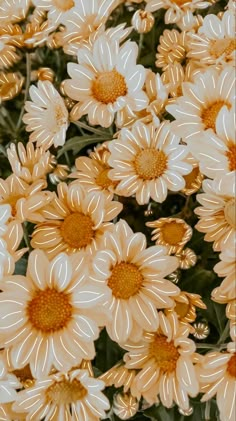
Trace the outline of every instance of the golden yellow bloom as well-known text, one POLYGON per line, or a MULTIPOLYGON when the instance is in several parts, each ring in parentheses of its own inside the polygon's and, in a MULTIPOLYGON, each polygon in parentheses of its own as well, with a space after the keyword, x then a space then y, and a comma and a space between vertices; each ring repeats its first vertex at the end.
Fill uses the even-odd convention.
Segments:
POLYGON ((166 246, 168 249, 169 254, 174 254, 180 252, 186 243, 191 239, 192 233, 192 229, 183 219, 177 218, 160 218, 160 219, 146 223, 147 227, 155 228, 152 232, 152 240, 158 244, 166 246))
POLYGON ((131 388, 131 393, 139 399, 142 395, 149 404, 159 403, 159 398, 164 406, 168 408, 172 406, 173 401, 181 408, 185 410, 189 409, 189 401, 188 396, 195 397, 198 393, 199 387, 197 377, 197 372, 194 365, 195 357, 195 345, 193 341, 188 338, 189 328, 179 324, 177 316, 174 312, 167 316, 159 312, 160 325, 158 331, 151 333, 145 332, 140 341, 135 343, 128 340, 123 346, 128 352, 124 357, 127 368, 140 370, 136 376, 131 388))
POLYGON ((188 269, 196 264, 197 260, 197 257, 195 253, 192 249, 188 248, 186 248, 176 253, 176 257, 178 257, 179 261, 179 265, 180 269, 188 269))
POLYGON ((125 393, 126 393, 130 390, 131 386, 136 374, 137 374, 137 370, 127 369, 123 363, 119 363, 101 375, 100 374, 99 378, 104 381, 107 387, 114 385, 117 388, 123 387, 124 394, 125 393))
POLYGON ((141 34, 141 33, 145 33, 149 32, 152 28, 154 24, 155 20, 154 16, 151 13, 140 9, 136 11, 132 17, 132 21, 131 22, 137 32, 141 34))
POLYGON ((115 396, 113 402, 113 410, 116 415, 122 420, 127 420, 131 418, 137 413, 139 406, 139 401, 129 393, 120 393, 116 395, 115 396))
POLYGON ((21 92, 24 80, 23 76, 19 73, 0 73, 0 102, 5 101, 11 100, 15 97, 21 92))
POLYGON ((183 193, 187 196, 191 195, 197 192, 200 188, 202 184, 202 182, 204 178, 203 174, 200 172, 199 163, 199 162, 190 155, 189 157, 188 155, 187 161, 191 164, 193 168, 191 172, 188 174, 184 176, 185 182, 185 186, 182 190, 183 193))
POLYGON ((35 248, 40 248, 44 250, 50 258, 56 256, 60 251, 64 251, 68 253, 74 253, 81 249, 85 250, 91 254, 98 250, 104 233, 111 225, 110 221, 118 215, 122 208, 122 204, 112 200, 111 196, 107 196, 100 192, 93 192, 88 193, 77 181, 68 187, 65 183, 58 184, 58 195, 49 206, 46 205, 42 210, 41 214, 44 222, 36 226, 32 236, 31 246, 35 248))

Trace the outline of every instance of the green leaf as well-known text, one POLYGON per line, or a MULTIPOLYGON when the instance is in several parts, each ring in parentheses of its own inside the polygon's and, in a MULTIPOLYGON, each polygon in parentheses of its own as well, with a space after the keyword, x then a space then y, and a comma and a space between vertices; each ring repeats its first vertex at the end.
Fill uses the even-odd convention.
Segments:
POLYGON ((15 267, 15 271, 14 273, 18 275, 24 275, 26 274, 27 264, 27 259, 23 257, 24 258, 22 258, 18 261, 16 263, 15 267))
POLYGON ((85 147, 89 146, 91 144, 102 143, 105 141, 113 139, 108 134, 103 136, 99 136, 95 134, 93 135, 77 136, 73 137, 67 141, 66 142, 64 146, 58 151, 57 158, 61 156, 66 152, 70 150, 73 150, 74 154, 78 153, 85 147))

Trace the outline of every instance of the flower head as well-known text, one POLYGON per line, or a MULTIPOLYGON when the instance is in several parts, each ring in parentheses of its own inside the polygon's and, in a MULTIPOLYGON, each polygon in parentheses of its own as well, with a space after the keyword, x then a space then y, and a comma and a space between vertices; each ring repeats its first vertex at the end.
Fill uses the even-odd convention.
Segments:
POLYGON ((0 76, 0 102, 5 101, 11 100, 15 97, 21 92, 24 80, 23 76, 21 74, 17 73, 1 73, 0 76))
POLYGON ((131 130, 125 129, 121 130, 119 138, 110 142, 108 146, 111 153, 111 155, 108 161, 112 168, 109 173, 109 176, 113 181, 120 181, 116 188, 116 193, 128 197, 135 194, 137 202, 140 204, 148 203, 150 198, 159 203, 163 202, 167 196, 167 190, 178 191, 182 189, 185 184, 183 176, 191 171, 191 165, 183 161, 187 154, 186 146, 180 145, 178 137, 171 133, 171 127, 169 122, 164 122, 157 127, 153 125, 146 125, 141 122, 137 122, 133 125, 131 130))
POLYGON ((27 101, 25 107, 27 113, 24 115, 23 120, 26 125, 26 130, 33 133, 30 134, 30 141, 37 142, 37 146, 47 149, 53 144, 56 147, 63 145, 65 141, 66 133, 68 126, 68 112, 62 98, 56 90, 51 82, 47 81, 38 81, 38 87, 31 86, 29 91, 32 101, 27 101))

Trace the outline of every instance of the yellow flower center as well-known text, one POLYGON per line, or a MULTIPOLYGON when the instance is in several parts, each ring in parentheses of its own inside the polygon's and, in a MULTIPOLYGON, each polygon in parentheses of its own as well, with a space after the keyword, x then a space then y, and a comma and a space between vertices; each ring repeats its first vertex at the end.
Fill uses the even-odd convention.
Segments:
POLYGON ((175 308, 174 306, 174 311, 178 314, 181 319, 183 319, 188 313, 190 307, 189 304, 177 302, 175 308))
POLYGON ((61 105, 56 105, 55 110, 55 118, 58 126, 60 126, 66 124, 67 120, 67 118, 65 114, 65 111, 61 105))
POLYGON ((47 402, 52 402, 58 405, 63 405, 73 403, 83 399, 87 394, 87 389, 83 386, 79 380, 75 379, 71 381, 65 379, 54 383, 47 389, 46 394, 46 398, 47 402))
POLYGON ((210 53, 210 54, 216 58, 220 58, 224 53, 227 60, 236 48, 236 40, 230 39, 219 39, 211 42, 210 53))
POLYGON ((96 184, 104 189, 108 189, 113 183, 111 179, 108 177, 108 173, 110 170, 110 168, 106 168, 100 172, 96 178, 96 184))
POLYGON ((155 148, 151 148, 140 151, 137 155, 135 159, 134 164, 137 174, 144 180, 151 180, 160 177, 165 171, 167 167, 167 157, 163 151, 154 149, 155 148))
POLYGON ((235 199, 231 199, 226 205, 224 209, 224 212, 225 218, 228 224, 235 229, 236 229, 236 212, 235 203, 235 199))
POLYGON ((163 370, 165 372, 169 373, 173 372, 176 368, 176 364, 180 354, 175 346, 173 341, 167 342, 167 340, 165 336, 161 335, 155 335, 155 337, 154 341, 150 343, 149 348, 149 353, 150 357, 154 357, 159 368, 163 370))
POLYGON ((93 81, 92 92, 96 100, 100 102, 105 104, 114 103, 118 98, 127 94, 127 88, 126 84, 125 79, 122 75, 115 70, 110 71, 102 73, 93 81))
POLYGON ((232 171, 236 170, 236 145, 231 142, 230 142, 228 146, 228 151, 226 153, 227 159, 228 157, 229 167, 230 171, 232 171))
POLYGON ((60 292, 55 289, 50 289, 48 288, 42 291, 38 291, 36 295, 28 304, 27 308, 27 312, 29 320, 35 329, 39 330, 45 333, 55 332, 60 330, 67 326, 68 322, 71 320, 72 312, 72 307, 70 303, 69 296, 63 292, 60 292))
POLYGON ((209 107, 204 109, 201 117, 206 129, 210 129, 210 128, 216 131, 216 127, 215 126, 217 117, 219 112, 224 105, 228 106, 229 109, 231 107, 226 103, 224 101, 220 100, 220 101, 215 102, 210 105, 209 106, 209 107))
POLYGON ((53 0, 53 4, 54 4, 56 8, 63 12, 67 12, 65 11, 72 9, 70 8, 74 7, 74 1, 72 0, 53 0))
POLYGON ((132 296, 136 295, 142 286, 143 281, 143 277, 136 265, 129 263, 121 262, 112 269, 112 273, 108 281, 108 287, 111 288, 113 296, 119 299, 127 299, 132 296))
POLYGON ((73 213, 66 217, 61 226, 61 234, 65 243, 69 245, 72 248, 78 249, 86 246, 91 243, 91 241, 94 235, 93 225, 93 221, 89 215, 84 215, 83 213, 77 212, 78 213, 73 213))
POLYGON ((227 365, 227 371, 232 377, 236 378, 236 354, 234 354, 230 359, 227 365))
POLYGON ((185 4, 187 3, 191 3, 191 0, 172 0, 172 2, 176 4, 180 7, 185 4))
POLYGON ((185 229, 184 224, 175 222, 176 221, 170 221, 172 222, 167 222, 161 227, 161 231, 162 237, 165 242, 166 243, 172 245, 177 245, 182 242, 184 236, 186 232, 186 227, 185 229))
POLYGON ((183 177, 185 180, 185 189, 192 189, 193 185, 193 183, 195 183, 197 178, 199 175, 200 173, 198 165, 197 167, 194 167, 192 171, 188 174, 183 176, 183 177))

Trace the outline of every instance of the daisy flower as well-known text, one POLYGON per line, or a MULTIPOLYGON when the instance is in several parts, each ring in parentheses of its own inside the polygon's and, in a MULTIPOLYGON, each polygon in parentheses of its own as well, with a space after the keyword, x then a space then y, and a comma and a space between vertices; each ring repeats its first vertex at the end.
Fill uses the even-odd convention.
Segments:
POLYGON ((181 251, 185 244, 191 239, 192 235, 192 229, 183 219, 177 218, 159 218, 158 220, 145 223, 148 227, 155 228, 152 232, 152 241, 155 241, 157 245, 163 245, 167 247, 169 254, 174 254, 181 251))
POLYGON ((168 10, 165 14, 165 23, 168 24, 172 23, 176 23, 182 20, 188 12, 193 12, 197 9, 202 9, 207 8, 212 3, 210 2, 198 0, 159 0, 145 0, 147 4, 146 6, 146 10, 152 12, 156 11, 162 8, 168 10))
POLYGON ((5 204, 9 204, 11 207, 11 218, 21 222, 26 221, 35 222, 39 222, 43 220, 39 213, 38 210, 44 206, 52 200, 54 193, 47 191, 41 191, 46 185, 46 180, 36 180, 33 184, 29 185, 14 174, 13 174, 4 180, 0 178, 0 205, 5 204))
POLYGON ((234 108, 235 96, 235 72, 233 67, 227 66, 220 73, 214 69, 211 68, 204 73, 196 77, 194 83, 190 83, 184 82, 182 86, 183 96, 177 99, 175 103, 167 106, 167 111, 175 117, 176 121, 172 122, 172 128, 175 133, 180 136, 187 142, 198 141, 201 136, 208 135, 213 135, 216 129, 216 124, 219 112, 224 105, 229 109, 234 108))
POLYGON ((98 325, 101 321, 98 311, 93 312, 93 308, 106 301, 109 296, 109 291, 101 285, 98 286, 86 279, 87 265, 84 253, 69 258, 66 254, 61 253, 50 263, 43 252, 39 250, 35 250, 30 254, 26 276, 16 275, 5 277, 1 287, 2 291, 0 295, 0 329, 1 335, 0 346, 4 348, 10 348, 10 358, 14 368, 22 368, 29 363, 33 377, 41 378, 48 374, 53 365, 57 370, 66 371, 79 364, 84 359, 93 359, 95 355, 94 340, 98 338, 99 332, 98 325))
POLYGON ((99 249, 99 244, 101 243, 104 232, 112 225, 109 221, 113 219, 119 214, 122 209, 122 204, 112 200, 111 196, 108 196, 100 192, 93 191, 89 193, 77 182, 68 187, 65 183, 58 184, 58 195, 49 205, 44 207, 41 212, 44 222, 36 226, 32 236, 31 244, 33 248, 39 248, 44 250, 50 259, 58 254, 59 252, 64 251, 70 254, 82 249, 91 254, 99 249))
MULTIPOLYGON (((18 261, 27 250, 28 252, 28 248, 24 248, 17 250, 22 240, 23 236, 23 230, 22 225, 19 221, 15 220, 11 220, 11 209, 10 205, 0 205, 0 213, 7 214, 7 221, 6 219, 7 224, 4 228, 4 232, 1 232, 2 225, 0 225, 0 248, 5 249, 13 258, 14 262, 18 261), (7 208, 6 210, 6 206, 8 206, 7 208)), ((13 273, 13 270, 10 272, 13 273)), ((0 222, 1 224, 1 219, 0 222)))
POLYGON ((179 324, 177 317, 174 312, 166 317, 162 312, 159 312, 160 325, 157 331, 152 333, 148 332, 144 332, 142 339, 137 343, 127 341, 122 347, 129 351, 124 357, 127 368, 138 369, 140 370, 135 379, 131 391, 132 395, 139 398, 143 396, 147 402, 151 404, 159 402, 158 397, 166 408, 170 408, 174 402, 183 410, 189 410, 189 396, 194 397, 198 394, 199 388, 197 377, 197 371, 194 365, 195 356, 194 352, 196 347, 194 342, 188 338, 189 331, 188 327, 184 327, 179 324))
POLYGON ((187 325, 191 333, 194 333, 194 329, 191 325, 197 318, 196 308, 206 309, 207 307, 203 302, 200 295, 191 293, 182 290, 178 296, 174 297, 175 305, 173 308, 164 310, 166 315, 175 312, 178 318, 180 325, 182 324, 187 325))
POLYGON ((236 361, 235 342, 230 342, 227 346, 227 351, 221 353, 216 351, 208 353, 204 356, 204 360, 199 368, 199 378, 202 392, 204 392, 204 395, 201 400, 204 403, 216 395, 216 400, 220 413, 220 417, 221 421, 234 421, 236 408, 235 405, 236 383, 236 361))
POLYGON ((206 233, 204 240, 209 242, 213 242, 213 249, 216 251, 222 251, 227 248, 234 250, 236 238, 235 237, 236 222, 235 217, 235 175, 233 171, 220 179, 203 181, 203 189, 204 193, 197 195, 197 200, 203 206, 195 208, 195 213, 201 218, 195 227, 198 231, 206 233))
POLYGON ((173 297, 179 293, 178 287, 164 278, 178 267, 178 260, 174 257, 168 256, 165 248, 156 246, 150 247, 146 249, 146 237, 141 233, 134 233, 124 220, 120 220, 114 227, 112 232, 105 234, 103 250, 97 253, 93 260, 94 273, 91 278, 97 282, 105 283, 111 291, 111 298, 107 301, 105 305, 112 317, 111 321, 107 321, 106 327, 109 335, 112 339, 119 343, 123 343, 131 336, 138 338, 143 329, 151 331, 155 331, 158 327, 159 323, 157 308, 167 308, 173 306, 173 297))
POLYGON ((8 373, 4 360, 0 353, 0 404, 12 402, 16 399, 17 395, 17 391, 15 390, 19 389, 20 385, 20 384, 17 379, 13 374, 8 373))
POLYGON ((61 146, 65 143, 66 133, 69 124, 68 119, 68 112, 63 100, 51 82, 47 81, 38 81, 38 87, 34 86, 30 87, 29 91, 32 101, 26 101, 25 108, 27 112, 23 117, 23 120, 26 125, 26 131, 31 132, 29 140, 33 142, 37 142, 37 147, 42 147, 47 150, 53 143, 55 147, 61 146))
POLYGON ((90 154, 90 157, 82 156, 78 157, 75 162, 76 171, 70 174, 69 177, 78 179, 80 183, 88 192, 93 191, 101 191, 106 194, 110 195, 115 192, 116 183, 109 178, 108 173, 111 168, 108 162, 110 155, 108 148, 108 143, 104 144, 95 149, 95 151, 90 154))
POLYGON ((10 165, 14 174, 24 181, 29 184, 39 179, 46 179, 46 175, 53 169, 53 165, 55 162, 55 158, 49 151, 45 152, 44 148, 35 148, 32 142, 27 142, 26 147, 20 142, 16 145, 12 142, 7 150, 7 154, 10 165))
POLYGON ((236 260, 235 253, 233 249, 226 249, 219 255, 220 259, 220 263, 219 261, 213 268, 219 277, 224 277, 224 279, 221 284, 218 290, 220 289, 221 293, 225 294, 229 294, 227 295, 232 298, 236 298, 235 284, 236 272, 236 260))
POLYGON ((189 42, 189 51, 186 57, 196 60, 205 65, 221 65, 225 66, 227 64, 234 65, 236 56, 235 24, 235 15, 228 11, 223 14, 222 19, 213 14, 205 16, 202 26, 198 29, 198 34, 191 34, 189 42))
POLYGON ((127 107, 134 111, 139 111, 143 109, 147 106, 148 102, 147 96, 142 90, 145 79, 145 68, 141 65, 136 64, 138 52, 138 46, 133 42, 127 41, 120 47, 118 41, 113 41, 105 36, 100 36, 94 43, 91 52, 85 48, 81 48, 78 52, 78 60, 80 64, 68 63, 68 73, 71 78, 65 81, 64 88, 67 95, 74 100, 78 101, 71 111, 71 119, 78 120, 84 115, 88 114, 88 120, 91 125, 99 125, 103 127, 109 127, 114 120, 115 114, 120 112, 123 108, 127 107))
POLYGON ((165 121, 157 127, 153 125, 146 125, 141 122, 137 122, 132 126, 131 130, 125 128, 121 130, 119 138, 109 143, 108 147, 111 153, 111 155, 108 161, 112 168, 109 173, 109 176, 113 181, 120 181, 116 188, 116 193, 126 197, 131 196, 135 194, 137 202, 142 205, 148 203, 150 198, 159 203, 163 202, 166 198, 168 193, 168 189, 172 191, 178 191, 185 187, 184 175, 190 172, 192 167, 187 163, 184 160, 188 152, 186 146, 179 144, 180 139, 170 131, 171 125, 165 121))
POLYGON ((114 413, 122 420, 128 420, 134 416, 137 412, 139 408, 139 401, 129 393, 119 393, 114 397, 112 409, 114 413))
MULTIPOLYGON (((189 174, 183 176, 183 177, 185 181, 185 186, 182 190, 183 193, 187 196, 191 195, 197 192, 201 188, 202 182, 204 178, 203 174, 200 171, 199 164, 199 160, 195 159, 190 153, 186 159, 186 163, 187 162, 191 164, 193 169, 192 170, 189 174)), ((191 147, 193 146, 192 144, 191 147)))
POLYGON ((169 64, 179 63, 181 64, 185 62, 187 53, 189 49, 189 35, 186 31, 180 32, 174 29, 172 30, 165 29, 159 40, 159 44, 157 48, 158 52, 156 55, 157 60, 155 61, 156 66, 162 68, 162 72, 168 69, 169 64))
POLYGON ((229 112, 228 107, 223 106, 217 116, 215 134, 209 131, 203 140, 200 136, 197 142, 193 142, 190 146, 192 154, 199 160, 201 172, 210 178, 215 178, 236 170, 236 140, 235 135, 236 125, 235 112, 232 108, 229 112))
POLYGON ((176 61, 173 63, 169 63, 165 70, 161 76, 163 83, 168 86, 169 95, 173 98, 169 98, 169 104, 175 103, 176 99, 177 98, 183 95, 183 82, 193 82, 196 76, 206 69, 201 68, 197 62, 191 61, 186 64, 184 68, 180 62, 176 61))
POLYGON ((19 61, 20 57, 16 52, 16 50, 15 46, 9 44, 9 40, 7 36, 1 35, 0 38, 0 70, 8 68, 14 64, 19 61))
POLYGON ((4 24, 13 22, 17 22, 22 20, 26 17, 31 1, 29 0, 16 0, 12 1, 8 0, 9 1, 2 1, 1 3, 0 16, 0 24, 4 24))
POLYGON ((11 100, 15 97, 21 92, 24 80, 23 76, 19 73, 1 73, 0 76, 0 102, 5 101, 11 100))
POLYGON ((136 375, 137 371, 126 368, 124 364, 122 363, 118 363, 113 367, 106 372, 99 376, 99 379, 103 380, 107 386, 105 387, 114 386, 117 388, 123 387, 124 394, 125 393, 127 393, 130 389, 133 381, 136 375))
POLYGON ((186 248, 176 253, 175 256, 178 257, 179 261, 179 268, 185 270, 190 268, 195 265, 197 261, 197 257, 195 253, 192 249, 188 248, 186 248))
POLYGON ((139 9, 133 14, 131 22, 134 28, 137 32, 141 34, 149 32, 152 28, 155 22, 155 19, 152 13, 149 12, 144 10, 139 9))
POLYGON ((46 377, 42 380, 37 380, 34 386, 18 393, 17 399, 12 408, 18 412, 23 412, 27 413, 26 419, 59 421, 65 421, 69 420, 74 421, 78 420, 83 421, 98 421, 106 416, 105 411, 109 409, 110 405, 108 400, 102 392, 105 384, 100 380, 92 378, 86 370, 81 370, 77 369, 66 373, 59 373, 46 377))

